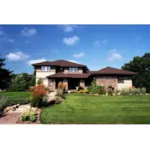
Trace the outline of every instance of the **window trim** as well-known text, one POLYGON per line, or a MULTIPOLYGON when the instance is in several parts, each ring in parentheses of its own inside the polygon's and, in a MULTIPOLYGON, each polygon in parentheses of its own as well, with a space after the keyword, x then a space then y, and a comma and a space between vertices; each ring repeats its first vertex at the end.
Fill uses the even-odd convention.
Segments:
POLYGON ((78 67, 69 67, 69 72, 78 72, 78 67))
POLYGON ((51 70, 51 66, 41 66, 41 71, 43 72, 47 72, 51 70))

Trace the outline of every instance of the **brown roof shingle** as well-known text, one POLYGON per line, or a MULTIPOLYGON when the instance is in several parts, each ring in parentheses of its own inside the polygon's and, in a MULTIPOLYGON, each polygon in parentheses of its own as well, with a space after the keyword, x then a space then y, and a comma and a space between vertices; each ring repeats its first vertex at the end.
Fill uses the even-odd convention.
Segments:
POLYGON ((74 73, 75 74, 71 73, 57 73, 46 77, 51 78, 87 78, 92 74, 89 72, 87 73, 80 74, 82 73, 78 74, 74 73))
POLYGON ((124 75, 133 75, 137 74, 137 73, 130 71, 118 69, 110 67, 105 67, 107 68, 104 68, 98 71, 94 71, 94 74, 111 74, 124 75))
POLYGON ((54 66, 67 67, 86 67, 86 65, 76 63, 64 60, 58 60, 54 61, 47 61, 33 64, 31 65, 36 66, 49 65, 54 66))

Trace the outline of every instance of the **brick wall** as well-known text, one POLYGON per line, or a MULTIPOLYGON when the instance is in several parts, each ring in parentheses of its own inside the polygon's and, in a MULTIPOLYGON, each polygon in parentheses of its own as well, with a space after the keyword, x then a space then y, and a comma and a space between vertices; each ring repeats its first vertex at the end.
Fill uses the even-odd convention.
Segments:
POLYGON ((116 78, 103 78, 97 77, 96 80, 97 85, 104 86, 106 90, 109 86, 111 86, 115 89, 117 89, 118 81, 118 79, 116 78))

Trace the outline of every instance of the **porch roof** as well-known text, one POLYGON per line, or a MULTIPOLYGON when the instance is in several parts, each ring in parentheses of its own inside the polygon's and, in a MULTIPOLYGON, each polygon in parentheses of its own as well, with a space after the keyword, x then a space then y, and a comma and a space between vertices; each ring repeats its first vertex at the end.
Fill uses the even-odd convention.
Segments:
POLYGON ((77 74, 77 73, 72 74, 74 73, 57 73, 46 77, 49 78, 87 78, 92 74, 89 72, 87 73, 80 74, 82 73, 78 74, 80 73, 77 74))

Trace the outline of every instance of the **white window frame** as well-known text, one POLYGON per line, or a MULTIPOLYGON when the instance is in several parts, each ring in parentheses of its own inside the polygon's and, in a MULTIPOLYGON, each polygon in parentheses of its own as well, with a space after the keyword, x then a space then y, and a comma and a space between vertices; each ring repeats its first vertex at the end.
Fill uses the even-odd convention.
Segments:
POLYGON ((51 67, 49 66, 41 66, 41 70, 42 72, 46 72, 51 70, 51 67))
POLYGON ((69 67, 69 72, 77 72, 78 70, 78 68, 76 67, 69 67))

